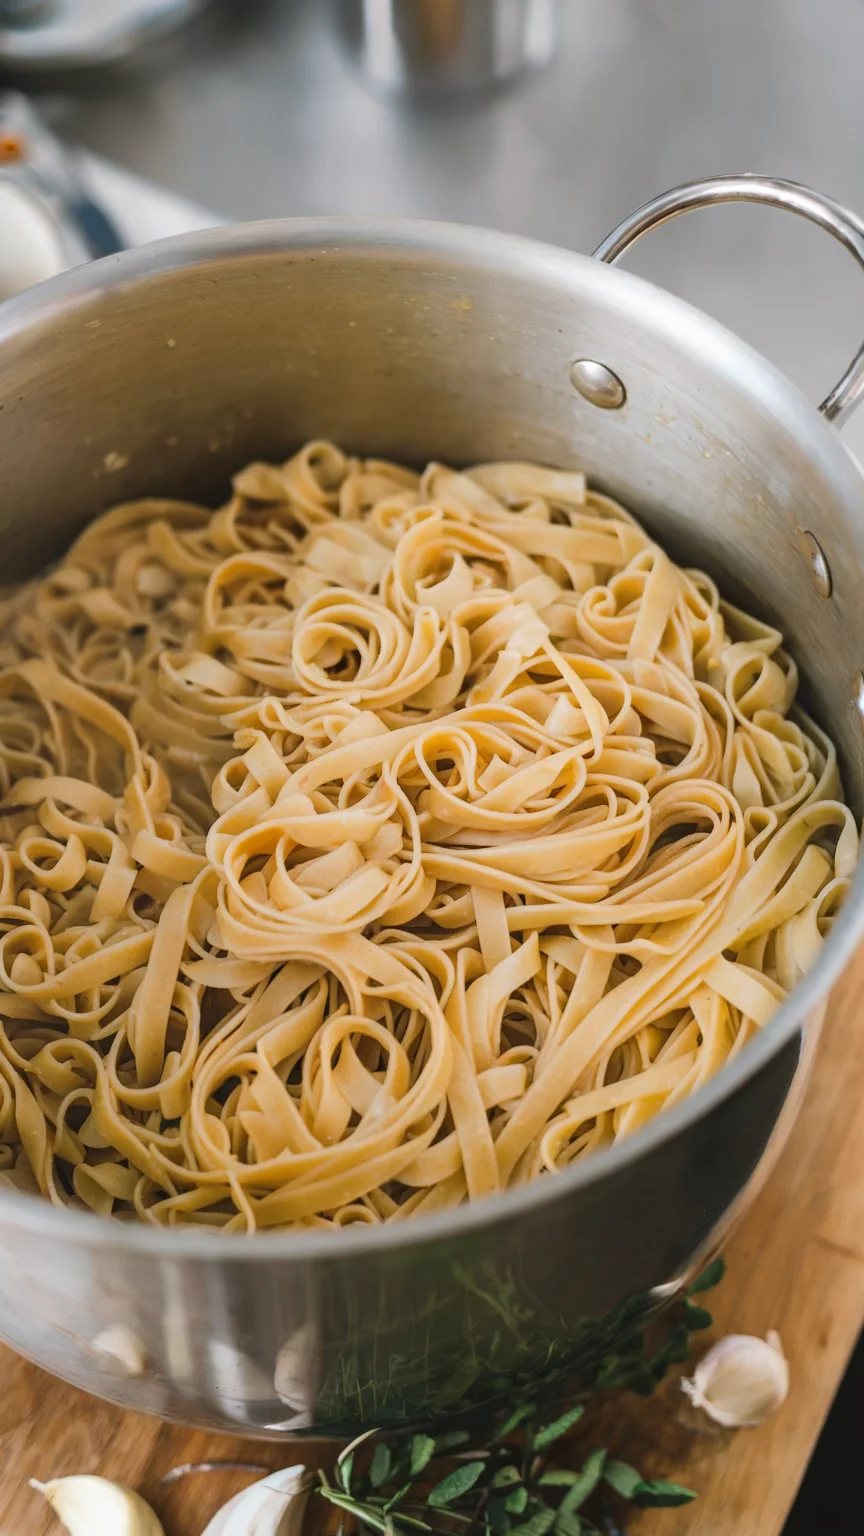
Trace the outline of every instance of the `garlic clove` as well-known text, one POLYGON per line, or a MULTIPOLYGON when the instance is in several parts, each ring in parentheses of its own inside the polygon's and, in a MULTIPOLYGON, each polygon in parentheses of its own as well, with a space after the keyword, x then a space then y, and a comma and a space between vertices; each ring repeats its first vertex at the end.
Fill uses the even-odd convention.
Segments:
POLYGON ((278 1412, 273 1383, 251 1357, 230 1343, 220 1340, 213 1340, 208 1345, 208 1356, 213 1385, 222 1411, 233 1419, 245 1423, 251 1406, 256 1410, 256 1416, 260 1418, 259 1405, 271 1405, 278 1412))
POLYGON ((236 1495, 218 1512, 206 1527, 203 1536, 300 1536, 304 1514, 312 1480, 305 1466, 299 1465, 276 1471, 236 1495))
POLYGON ((61 272, 68 266, 63 247, 63 236, 54 215, 41 197, 23 185, 4 177, 0 182, 0 225, 3 231, 3 242, 0 251, 0 301, 10 298, 27 288, 61 272))
POLYGON ((122 1324, 112 1324, 104 1329, 93 1339, 92 1346, 93 1350, 104 1359, 106 1363, 128 1376, 139 1377, 145 1373, 147 1362, 146 1350, 142 1341, 130 1328, 122 1324))
POLYGON ((728 1428, 756 1426, 785 1402, 789 1387, 789 1369, 778 1334, 771 1330, 765 1339, 753 1336, 732 1334, 718 1341, 700 1361, 692 1377, 682 1380, 682 1388, 693 1404, 708 1414, 716 1422, 728 1428))
POLYGON ((82 1475, 57 1479, 44 1483, 31 1478, 30 1486, 42 1493, 72 1536, 164 1536, 163 1527, 151 1507, 132 1488, 95 1476, 82 1475))
POLYGON ((280 1400, 299 1414, 310 1414, 314 1396, 313 1386, 316 1354, 314 1332, 311 1323, 306 1323, 288 1338, 277 1355, 274 1372, 274 1389, 280 1400))

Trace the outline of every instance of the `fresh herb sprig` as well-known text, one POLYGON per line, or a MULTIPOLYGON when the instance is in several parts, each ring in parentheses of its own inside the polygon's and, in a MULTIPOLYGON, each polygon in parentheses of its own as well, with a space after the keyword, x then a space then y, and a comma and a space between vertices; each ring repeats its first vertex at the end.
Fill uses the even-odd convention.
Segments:
POLYGON ((711 1314, 692 1298, 712 1288, 723 1278, 723 1260, 718 1258, 694 1283, 671 1314, 668 1335, 659 1347, 649 1352, 644 1334, 635 1334, 599 1365, 589 1391, 549 1420, 534 1399, 521 1400, 499 1415, 488 1436, 477 1445, 467 1428, 390 1440, 374 1428, 351 1443, 339 1456, 332 1478, 320 1471, 318 1492, 341 1512, 339 1536, 345 1536, 346 1520, 386 1536, 413 1536, 444 1532, 448 1536, 602 1536, 589 1512, 604 1485, 639 1507, 670 1507, 687 1504, 697 1493, 668 1479, 644 1479, 635 1468, 610 1456, 605 1448, 590 1449, 578 1470, 554 1464, 557 1450, 586 1413, 586 1400, 594 1390, 615 1387, 646 1395, 653 1391, 672 1364, 688 1358, 692 1332, 711 1326, 711 1314), (362 1471, 356 1467, 356 1454, 364 1442, 375 1440, 374 1448, 362 1471), (436 1464, 445 1458, 449 1469, 435 1480, 436 1464))

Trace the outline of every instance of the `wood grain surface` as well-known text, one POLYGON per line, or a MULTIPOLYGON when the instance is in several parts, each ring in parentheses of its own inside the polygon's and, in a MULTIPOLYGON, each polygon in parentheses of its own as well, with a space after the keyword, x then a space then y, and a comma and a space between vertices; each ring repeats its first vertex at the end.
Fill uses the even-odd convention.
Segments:
MULTIPOLYGON (((618 1398, 587 1414, 585 1433, 571 1444, 574 1462, 593 1444, 605 1444, 649 1475, 666 1474, 700 1491, 699 1502, 681 1509, 628 1514, 626 1536, 778 1536, 864 1320, 864 951, 851 966, 832 999, 802 1111, 776 1169, 726 1246, 728 1277, 709 1302, 715 1317, 714 1333, 779 1331, 791 1366, 791 1397, 777 1416, 757 1429, 723 1432, 692 1410, 673 1378, 652 1399, 618 1398)), ((217 1508, 255 1475, 222 1471, 162 1481, 173 1468, 185 1463, 241 1460, 266 1470, 294 1461, 318 1462, 315 1446, 281 1448, 277 1445, 173 1428, 145 1416, 121 1412, 57 1381, 4 1349, 0 1351, 0 1536, 48 1536, 61 1528, 29 1481, 88 1471, 134 1484, 159 1511, 167 1536, 199 1536, 217 1508)), ((699 1350, 707 1349, 711 1336, 699 1335, 699 1350)))

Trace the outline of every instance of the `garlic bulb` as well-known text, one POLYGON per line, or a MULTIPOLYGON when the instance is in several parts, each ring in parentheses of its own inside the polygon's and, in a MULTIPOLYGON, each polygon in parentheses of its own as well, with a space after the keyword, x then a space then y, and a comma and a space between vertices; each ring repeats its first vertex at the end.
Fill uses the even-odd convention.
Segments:
POLYGON ((100 1477, 83 1475, 56 1479, 43 1484, 31 1478, 30 1485, 43 1494, 72 1536, 164 1536, 163 1527, 151 1507, 132 1489, 100 1477))
POLYGON ((280 1470, 253 1484, 230 1500, 214 1517, 204 1531, 203 1536, 299 1536, 311 1483, 307 1469, 301 1465, 280 1470))
POLYGON ((729 1335, 714 1345, 699 1363, 692 1378, 682 1380, 682 1388, 693 1403, 704 1411, 716 1422, 726 1427, 745 1427, 757 1425, 783 1403, 789 1391, 789 1370, 778 1333, 771 1331, 765 1339, 744 1335, 729 1335))

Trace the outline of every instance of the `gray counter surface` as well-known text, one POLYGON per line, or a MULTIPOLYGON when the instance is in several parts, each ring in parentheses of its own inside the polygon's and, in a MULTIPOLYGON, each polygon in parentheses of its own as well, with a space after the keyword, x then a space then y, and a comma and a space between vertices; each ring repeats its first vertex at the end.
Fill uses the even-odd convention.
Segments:
MULTIPOLYGON (((68 136, 239 220, 324 212, 390 213, 464 221, 523 233, 586 251, 626 212, 660 190, 694 176, 750 169, 810 182, 864 213, 864 3, 851 0, 562 0, 564 37, 551 68, 490 99, 423 107, 375 97, 358 77, 337 47, 328 0, 222 0, 198 24, 123 70, 65 82, 58 122, 68 136)), ((864 275, 825 235, 781 213, 738 207, 694 214, 657 233, 627 260, 635 270, 682 294, 730 325, 786 369, 815 400, 827 392, 864 335, 864 275)), ((847 427, 850 444, 864 449, 864 420, 847 427)))

